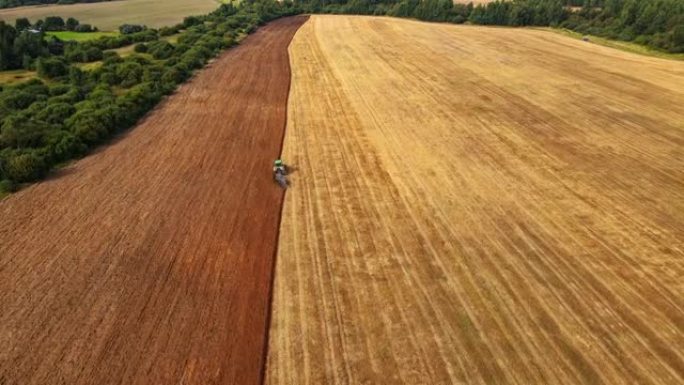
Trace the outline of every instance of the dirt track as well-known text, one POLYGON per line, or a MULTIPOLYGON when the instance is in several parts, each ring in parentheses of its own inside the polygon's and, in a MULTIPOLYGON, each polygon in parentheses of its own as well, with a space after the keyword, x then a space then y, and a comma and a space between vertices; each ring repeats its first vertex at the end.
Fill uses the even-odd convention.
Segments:
POLYGON ((304 18, 290 18, 273 22, 227 53, 182 88, 136 128, 115 143, 61 171, 59 176, 0 201, 0 384, 254 384, 260 382, 269 289, 282 192, 270 179, 270 165, 279 153, 284 128, 289 77, 287 45, 304 18))
POLYGON ((540 31, 441 25, 394 19, 315 16, 298 31, 291 46, 293 79, 284 156, 299 167, 286 198, 280 237, 267 377, 270 384, 374 383, 441 384, 675 384, 684 382, 684 68, 684 63, 638 56, 540 31))

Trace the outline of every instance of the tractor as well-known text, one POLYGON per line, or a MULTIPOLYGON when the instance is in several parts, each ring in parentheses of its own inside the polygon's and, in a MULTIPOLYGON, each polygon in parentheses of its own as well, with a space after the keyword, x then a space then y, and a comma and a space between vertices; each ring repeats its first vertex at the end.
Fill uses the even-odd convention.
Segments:
POLYGON ((287 167, 281 159, 274 160, 273 171, 273 177, 275 182, 276 182, 284 189, 288 188, 288 183, 287 176, 288 172, 287 167))

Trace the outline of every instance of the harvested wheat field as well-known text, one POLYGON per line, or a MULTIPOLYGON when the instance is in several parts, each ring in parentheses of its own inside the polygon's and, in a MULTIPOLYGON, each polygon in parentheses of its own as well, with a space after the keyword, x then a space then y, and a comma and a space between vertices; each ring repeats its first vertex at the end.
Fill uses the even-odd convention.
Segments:
POLYGON ((63 170, 59 175, 0 201, 0 383, 4 385, 51 384, 256 384, 261 382, 269 297, 282 192, 271 180, 271 162, 280 153, 290 77, 287 47, 294 33, 306 18, 285 18, 267 25, 215 61, 147 117, 145 121, 115 143, 63 170))
POLYGON ((285 201, 280 237, 266 379, 269 384, 451 384, 674 384, 684 382, 684 68, 684 63, 639 56, 540 31, 444 25, 386 18, 314 16, 297 33, 289 49, 293 74, 284 157, 298 167, 285 201))
POLYGON ((66 5, 45 5, 10 8, 0 10, 0 19, 13 24, 17 18, 26 17, 33 21, 51 16, 60 16, 64 18, 73 17, 84 23, 91 24, 104 31, 117 30, 121 24, 141 24, 153 28, 159 28, 165 26, 174 25, 183 21, 185 16, 205 14, 216 9, 218 5, 215 0, 116 0, 107 2, 87 3, 81 3, 66 5))

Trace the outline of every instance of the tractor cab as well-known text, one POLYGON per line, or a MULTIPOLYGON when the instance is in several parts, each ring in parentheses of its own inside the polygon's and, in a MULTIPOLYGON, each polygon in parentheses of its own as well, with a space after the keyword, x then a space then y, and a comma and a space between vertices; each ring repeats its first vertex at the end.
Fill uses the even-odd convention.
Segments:
POLYGON ((274 161, 273 170, 274 173, 280 173, 285 174, 286 172, 285 164, 284 163, 281 159, 278 159, 274 161))

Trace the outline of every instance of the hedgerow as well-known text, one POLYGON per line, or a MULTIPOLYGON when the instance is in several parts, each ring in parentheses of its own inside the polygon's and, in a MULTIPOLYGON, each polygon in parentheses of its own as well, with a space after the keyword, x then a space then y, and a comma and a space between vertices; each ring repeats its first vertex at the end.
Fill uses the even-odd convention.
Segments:
MULTIPOLYGON (((47 49, 48 43, 42 35, 35 43, 41 49, 33 59, 40 78, 16 85, 0 87, 0 188, 7 190, 42 178, 58 164, 84 155, 92 148, 107 141, 114 135, 131 127, 163 98, 224 49, 234 45, 236 36, 251 32, 259 25, 278 17, 298 13, 291 3, 282 3, 271 0, 242 1, 239 6, 223 5, 208 15, 187 18, 179 25, 167 28, 161 34, 158 30, 128 27, 130 34, 84 42, 62 42, 63 48, 52 53, 47 49), (135 54, 125 57, 107 50, 137 43, 135 54), (101 65, 91 70, 81 70, 77 63, 101 60, 101 65), (160 39, 161 35, 180 34, 174 44, 160 39)), ((9 31, 10 26, 0 23, 0 30, 9 31)))

